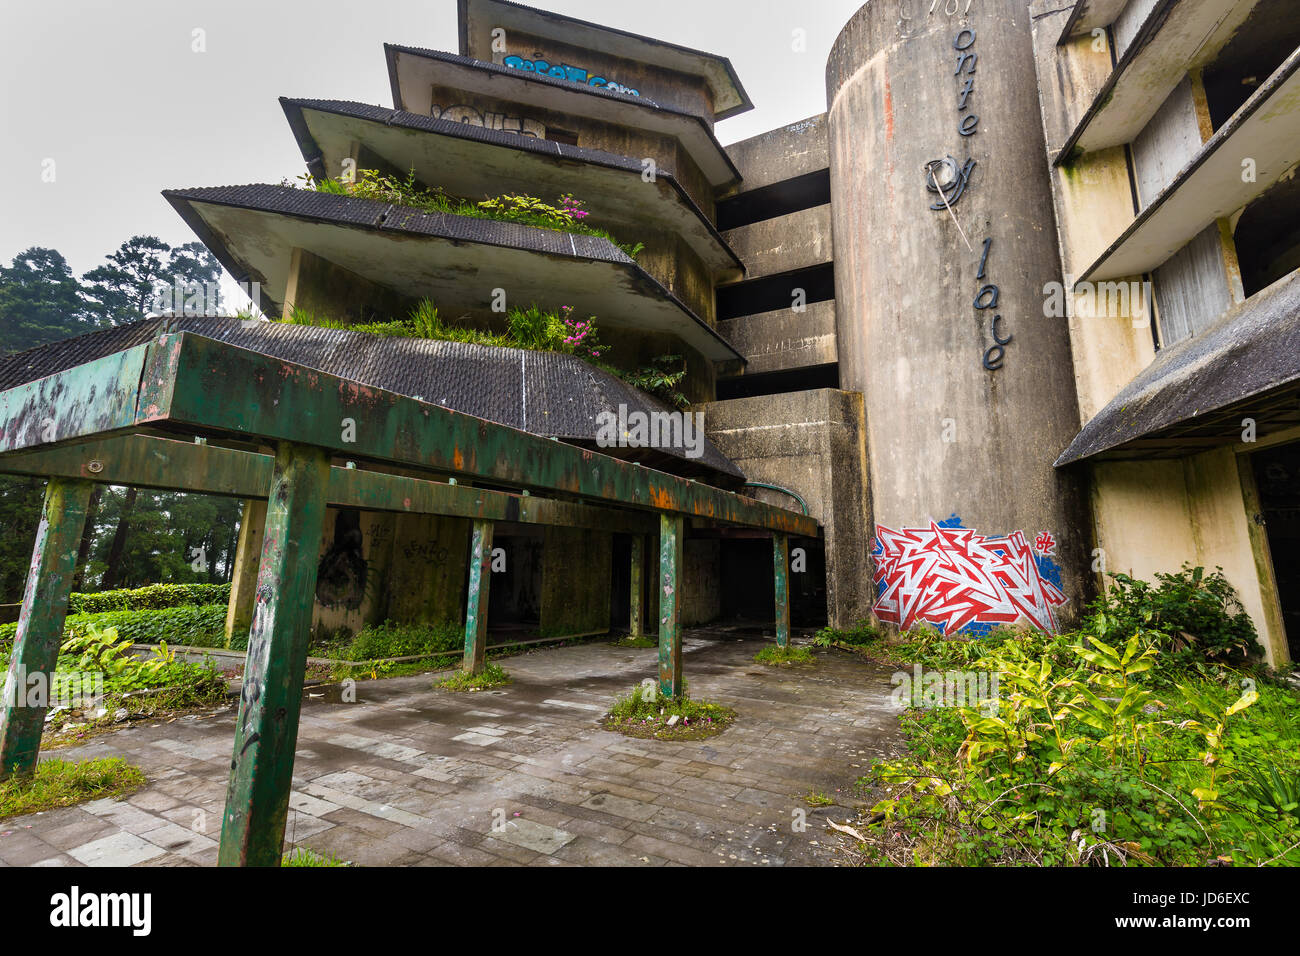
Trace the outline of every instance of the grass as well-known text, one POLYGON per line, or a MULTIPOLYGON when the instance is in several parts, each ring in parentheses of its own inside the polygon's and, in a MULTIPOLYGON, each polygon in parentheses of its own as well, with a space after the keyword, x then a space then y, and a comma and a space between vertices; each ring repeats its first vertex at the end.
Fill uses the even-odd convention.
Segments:
POLYGON ((644 637, 635 637, 628 636, 616 641, 611 642, 610 646, 622 648, 635 648, 642 649, 659 647, 657 638, 644 637))
POLYGON ((98 799, 123 796, 139 789, 147 782, 144 773, 121 758, 102 758, 83 762, 48 760, 40 762, 31 778, 12 778, 0 784, 0 819, 45 811, 98 799))
POLYGON ((459 671, 450 677, 436 682, 435 687, 455 692, 478 691, 511 683, 512 679, 504 669, 492 662, 487 662, 482 672, 478 674, 470 674, 464 671, 459 671))
POLYGON ((789 666, 816 663, 811 648, 789 646, 785 647, 773 646, 766 648, 755 655, 754 659, 756 663, 772 666, 789 666))
POLYGON ((281 863, 281 867, 347 867, 351 865, 335 856, 322 856, 304 847, 296 847, 290 851, 286 852, 281 863))
POLYGON ((727 729, 737 718, 734 710, 708 701, 691 699, 684 688, 681 698, 673 699, 660 696, 654 681, 648 681, 633 688, 630 693, 617 699, 610 711, 601 721, 602 728, 629 736, 645 739, 678 740, 698 740, 718 735, 727 729))
POLYGON ((823 792, 814 790, 808 792, 803 799, 810 807, 823 807, 832 806, 836 803, 833 798, 823 792))

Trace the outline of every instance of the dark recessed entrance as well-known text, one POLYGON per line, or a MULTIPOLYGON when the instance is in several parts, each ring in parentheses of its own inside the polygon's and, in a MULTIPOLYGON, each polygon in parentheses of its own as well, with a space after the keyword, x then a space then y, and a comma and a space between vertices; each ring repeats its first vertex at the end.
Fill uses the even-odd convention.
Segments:
POLYGON ((1252 456, 1291 657, 1300 661, 1300 442, 1261 452, 1252 456))

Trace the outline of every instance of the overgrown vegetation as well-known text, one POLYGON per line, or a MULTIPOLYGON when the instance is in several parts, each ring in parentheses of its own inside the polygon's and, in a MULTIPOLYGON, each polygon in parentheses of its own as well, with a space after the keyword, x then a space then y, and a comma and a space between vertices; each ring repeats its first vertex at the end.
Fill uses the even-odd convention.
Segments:
POLYGON ((633 637, 629 635, 618 640, 611 642, 611 646, 626 648, 645 649, 658 647, 658 639, 644 636, 638 637, 633 637))
POLYGON ((0 819, 40 812, 99 799, 124 796, 137 790, 146 783, 144 773, 121 758, 114 757, 78 762, 55 760, 41 760, 29 778, 12 777, 0 784, 0 819))
POLYGON ((1115 587, 1091 606, 1077 633, 1061 635, 1003 629, 980 641, 945 640, 936 632, 916 634, 883 650, 891 660, 931 671, 922 695, 915 686, 902 722, 909 754, 876 764, 862 783, 880 789, 882 797, 860 829, 862 862, 901 865, 1113 865, 1300 864, 1300 696, 1253 661, 1254 631, 1222 574, 1187 568, 1149 584, 1120 576, 1115 587), (993 691, 986 701, 963 693, 977 674, 985 674, 993 691))
POLYGON ((312 190, 399 205, 427 213, 438 213, 516 223, 537 228, 605 238, 633 259, 641 252, 643 244, 625 245, 609 232, 585 221, 591 216, 583 202, 570 195, 560 196, 554 205, 531 196, 507 194, 478 201, 450 195, 439 187, 427 188, 418 183, 412 169, 403 180, 385 175, 376 170, 358 170, 355 182, 346 182, 335 179, 316 179, 307 175, 297 177, 304 187, 312 190))
POLYGON ((112 611, 163 609, 184 606, 228 605, 232 585, 225 584, 154 584, 136 588, 126 588, 94 593, 74 593, 69 597, 69 614, 82 614, 112 611))
POLYGON ((454 692, 479 691, 511 683, 512 679, 503 668, 489 660, 480 674, 473 674, 463 671, 459 671, 445 679, 435 682, 435 687, 454 692))
POLYGON ((617 699, 601 723, 602 727, 631 737, 671 740, 697 740, 719 735, 736 720, 735 710, 708 701, 691 699, 684 683, 681 698, 674 699, 661 695, 656 681, 647 680, 631 689, 630 693, 617 699))
POLYGON ((340 662, 333 675, 337 679, 365 676, 373 679, 398 676, 451 666, 459 661, 464 646, 464 631, 461 625, 449 623, 433 625, 399 624, 386 622, 378 625, 368 625, 355 635, 345 631, 325 642, 316 644, 313 649, 314 654, 331 658, 340 662), (410 662, 396 662, 395 658, 419 658, 410 662))
POLYGON ((296 847, 284 854, 281 863, 281 867, 347 867, 351 865, 333 855, 322 855, 304 847, 296 847))
POLYGON ((812 650, 807 647, 786 646, 788 647, 770 646, 757 653, 753 659, 757 663, 772 666, 786 666, 816 663, 812 650))
MULTIPOLYGON (((111 628, 130 643, 145 644, 170 644, 180 646, 218 647, 223 645, 227 608, 223 603, 203 606, 184 606, 137 610, 105 611, 93 613, 70 614, 65 618, 64 641, 83 637, 93 629, 106 630, 111 628)), ((0 625, 0 653, 5 653, 15 637, 17 624, 0 625)))
MULTIPOLYGON (((136 716, 212 705, 225 700, 227 683, 210 658, 197 662, 177 660, 174 652, 163 641, 150 657, 141 660, 131 651, 132 638, 121 635, 117 629, 93 622, 64 635, 47 699, 51 709, 45 732, 66 743, 136 716)), ((8 667, 8 647, 0 650, 0 671, 8 667)), ((150 614, 164 612, 107 612, 112 613, 150 614)))

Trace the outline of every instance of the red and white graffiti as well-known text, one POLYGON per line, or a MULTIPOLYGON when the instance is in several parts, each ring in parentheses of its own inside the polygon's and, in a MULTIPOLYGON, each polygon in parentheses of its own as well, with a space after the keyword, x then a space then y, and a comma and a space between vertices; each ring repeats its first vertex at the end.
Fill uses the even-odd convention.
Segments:
POLYGON ((1040 532, 1035 539, 1035 549, 1041 554, 1049 556, 1054 553, 1056 546, 1056 542, 1053 536, 1048 532, 1040 532))
MULTIPOLYGON (((1043 631, 1055 632, 1057 626, 1053 610, 1068 600, 1059 588, 1044 577, 1022 531, 1003 537, 988 537, 973 530, 941 526, 932 522, 929 527, 895 530, 878 525, 874 577, 879 597, 873 609, 878 618, 907 630, 922 620, 950 635, 969 628, 980 629, 999 624, 1013 624, 1024 618, 1043 631)), ((1044 535, 1039 535, 1037 540, 1043 552, 1044 535)))

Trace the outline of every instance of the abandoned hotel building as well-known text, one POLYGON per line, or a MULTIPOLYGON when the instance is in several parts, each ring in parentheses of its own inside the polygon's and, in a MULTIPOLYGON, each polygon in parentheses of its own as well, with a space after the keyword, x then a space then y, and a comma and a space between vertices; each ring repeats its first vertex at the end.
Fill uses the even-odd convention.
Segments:
MULTIPOLYGON (((980 635, 1003 623, 1065 628, 1113 571, 1147 577, 1191 563, 1223 568, 1256 626, 1269 664, 1284 666, 1300 645, 1300 28, 1291 0, 869 0, 836 39, 826 68, 827 112, 723 148, 714 124, 752 106, 727 58, 501 0, 459 0, 459 53, 386 45, 392 107, 303 97, 280 100, 312 182, 167 190, 165 198, 236 279, 257 285, 271 321, 170 314, 37 349, 0 361, 0 471, 50 477, 12 664, 36 672, 53 664, 90 485, 107 481, 244 498, 227 630, 251 631, 221 861, 272 860, 279 850, 309 629, 390 621, 463 624, 468 668, 481 667, 488 633, 545 638, 626 630, 659 634, 661 687, 680 690, 682 627, 724 620, 772 621, 782 643, 794 624, 876 622, 980 635), (349 329, 409 315, 425 299, 460 328, 504 333, 504 304, 597 321, 604 358, 349 329), (572 231, 470 212, 500 196, 567 197, 572 231), (627 381, 662 356, 679 356, 687 417, 627 381), (446 212, 412 207, 355 188, 370 171, 449 198, 446 212), (636 418, 680 427, 673 442, 624 441, 636 418), (699 412, 706 435, 686 441, 699 412)), ((35 760, 41 716, 5 705, 0 774, 35 760)))

